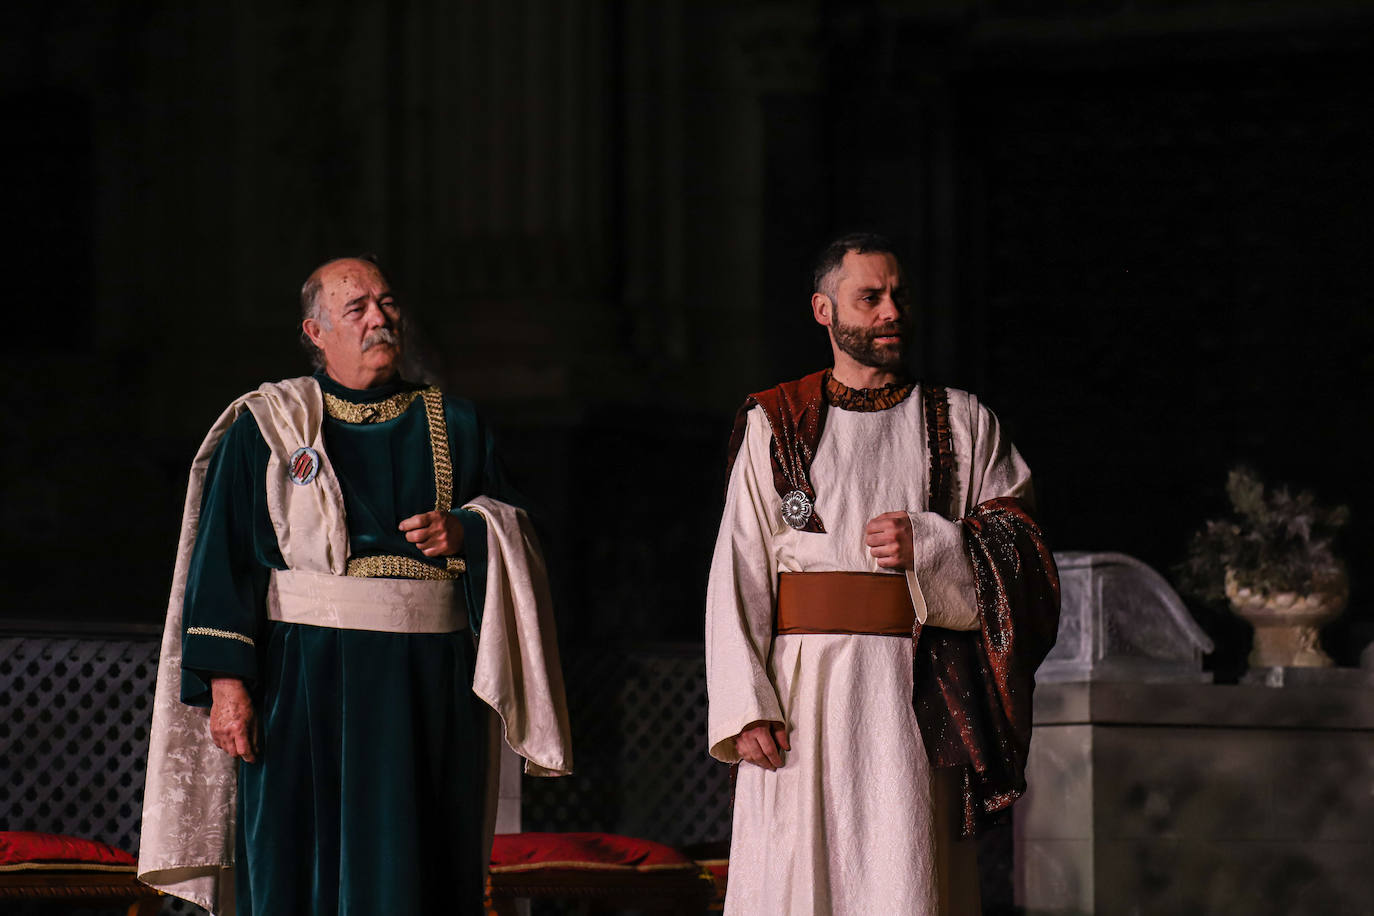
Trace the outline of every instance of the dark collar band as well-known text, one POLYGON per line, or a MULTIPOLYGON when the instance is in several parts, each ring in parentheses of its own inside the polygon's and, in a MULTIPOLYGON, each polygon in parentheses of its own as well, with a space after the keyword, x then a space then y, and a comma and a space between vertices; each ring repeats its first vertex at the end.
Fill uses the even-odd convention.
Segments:
POLYGON ((907 398, 914 389, 915 383, 911 381, 903 382, 895 382, 880 388, 866 389, 857 389, 851 388, 834 378, 832 373, 827 371, 825 375, 825 388, 826 398, 829 404, 840 409, 858 412, 874 412, 888 409, 899 404, 907 398))

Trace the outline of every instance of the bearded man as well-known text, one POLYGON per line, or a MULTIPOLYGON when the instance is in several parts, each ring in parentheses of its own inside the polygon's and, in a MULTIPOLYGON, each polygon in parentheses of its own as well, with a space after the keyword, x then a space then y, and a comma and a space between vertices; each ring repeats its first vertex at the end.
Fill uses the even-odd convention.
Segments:
POLYGON ((490 838, 495 708, 504 722, 506 739, 537 775, 560 775, 571 770, 568 724, 543 564, 520 498, 503 474, 492 439, 471 404, 400 377, 403 311, 383 272, 369 260, 343 257, 320 265, 302 287, 302 333, 319 369, 313 376, 269 383, 235 401, 215 424, 193 463, 158 679, 139 865, 141 879, 219 914, 480 913, 490 838))
POLYGON ((1030 515, 1031 473, 990 412, 972 394, 910 380, 903 359, 910 327, 903 273, 890 244, 874 234, 843 236, 824 249, 815 268, 812 312, 831 337, 833 368, 749 397, 736 419, 728 492, 708 585, 706 632, 710 754, 738 768, 726 914, 925 914, 979 911, 971 844, 951 842, 1004 810, 1023 791, 1034 671, 1054 641, 1058 614, 1058 581, 1051 554, 1030 515), (948 823, 936 823, 937 770, 951 785, 948 823))

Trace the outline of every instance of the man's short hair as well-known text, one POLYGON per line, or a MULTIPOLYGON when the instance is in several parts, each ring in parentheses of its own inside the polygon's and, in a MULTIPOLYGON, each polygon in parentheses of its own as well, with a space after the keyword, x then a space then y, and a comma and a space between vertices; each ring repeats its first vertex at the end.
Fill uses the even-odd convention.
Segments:
MULTIPOLYGON (((370 253, 356 255, 349 255, 330 258, 316 267, 310 274, 300 291, 301 319, 302 323, 307 319, 321 320, 320 301, 323 285, 320 276, 322 270, 331 264, 344 260, 354 260, 370 263, 380 271, 383 271, 375 255, 370 253)), ((315 369, 324 369, 324 355, 301 327, 300 340, 315 369)))
POLYGON ((873 232, 852 232, 837 237, 822 249, 815 262, 813 272, 813 292, 819 292, 834 298, 831 276, 841 265, 846 254, 852 251, 859 254, 886 253, 898 257, 894 247, 886 237, 873 232))

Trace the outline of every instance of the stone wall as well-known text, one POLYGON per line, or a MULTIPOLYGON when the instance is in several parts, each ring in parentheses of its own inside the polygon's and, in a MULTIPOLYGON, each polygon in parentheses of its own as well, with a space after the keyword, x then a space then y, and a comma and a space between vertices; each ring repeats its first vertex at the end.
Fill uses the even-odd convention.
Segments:
MULTIPOLYGON (((18 11, 0 41, 0 73, 27 140, 6 150, 20 237, 14 325, 1 342, 10 371, 0 419, 10 434, 0 458, 0 556, 11 570, 3 615, 156 621, 161 612, 187 465, 204 430, 229 399, 264 380, 299 373, 294 291, 318 259, 361 250, 379 253, 427 333, 437 373, 454 392, 475 397, 509 441, 508 462, 547 515, 575 639, 622 635, 628 605, 597 600, 606 589, 646 597, 654 612, 634 618, 635 638, 694 638, 719 496, 730 415, 745 393, 824 364, 829 351, 806 313, 806 261, 825 236, 860 223, 885 228, 907 253, 917 313, 919 372, 979 391, 1036 468, 1045 523, 1058 548, 1126 550, 1163 570, 1181 553, 1187 532, 1219 507, 1225 467, 1240 458, 1355 508, 1349 553, 1369 552, 1374 508, 1342 479, 1369 451, 1368 430, 1346 411, 1370 399, 1369 260, 1360 248, 1374 210, 1374 177, 1363 154, 1374 126, 1360 87, 1374 7, 1346 0, 1099 4, 981 0, 864 3, 595 0, 233 5, 212 11, 164 1, 109 9, 57 0, 18 11), (666 521, 661 543, 626 535, 666 521)), ((1374 633, 1363 571, 1354 569, 1353 615, 1327 638, 1347 664, 1374 633)), ((1225 614, 1203 615, 1224 670, 1247 648, 1225 614)))

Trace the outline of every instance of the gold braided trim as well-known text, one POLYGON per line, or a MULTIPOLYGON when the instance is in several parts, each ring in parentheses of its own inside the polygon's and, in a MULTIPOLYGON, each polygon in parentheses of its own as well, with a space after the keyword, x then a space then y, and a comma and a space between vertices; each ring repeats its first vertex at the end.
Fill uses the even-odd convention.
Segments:
POLYGON ((362 424, 386 422, 401 416, 421 393, 420 391, 408 391, 399 393, 377 402, 362 404, 347 401, 327 392, 323 392, 325 410, 331 418, 354 424, 362 424))
POLYGON ((255 645, 254 639, 239 633, 214 628, 194 626, 196 627, 188 627, 186 631, 187 635, 196 635, 211 636, 239 641, 251 646, 255 645))
POLYGON ((436 511, 448 513, 452 507, 453 474, 442 395, 436 387, 424 389, 423 394, 429 427, 435 477, 436 511))
POLYGON ((408 557, 392 555, 351 558, 347 561, 346 576, 368 578, 391 578, 433 580, 449 580, 466 571, 465 561, 458 557, 449 558, 448 569, 440 568, 408 557))
MULTIPOLYGON (((429 427, 435 477, 436 511, 448 513, 452 508, 453 473, 442 394, 435 386, 424 390, 423 394, 429 427)), ((466 572, 466 563, 462 558, 450 556, 446 559, 447 570, 452 578, 466 572)))
MULTIPOLYGON (((126 873, 132 876, 137 870, 136 865, 126 865, 76 862, 22 862, 17 864, 0 866, 0 872, 49 871, 68 871, 114 873, 126 873)), ((129 893, 121 885, 107 886, 113 892, 129 893)), ((46 892, 58 888, 44 888, 46 892)), ((150 897, 152 892, 146 892, 150 897)))
MULTIPOLYGON (((375 403, 357 404, 341 399, 327 392, 323 392, 326 411, 332 418, 356 424, 384 422, 398 417, 410 407, 418 396, 424 399, 435 477, 435 510, 446 513, 452 508, 453 473, 442 394, 438 388, 432 386, 419 391, 402 392, 375 403)), ((466 572, 466 562, 460 557, 446 557, 446 567, 441 569, 408 557, 396 556, 376 556, 349 559, 345 575, 368 578, 451 579, 466 572)))
POLYGON ((567 860, 563 861, 546 861, 522 863, 489 867, 489 871, 494 874, 522 873, 544 869, 564 869, 580 871, 638 872, 652 872, 675 871, 687 873, 698 871, 697 864, 692 862, 633 865, 593 862, 585 860, 567 860))

